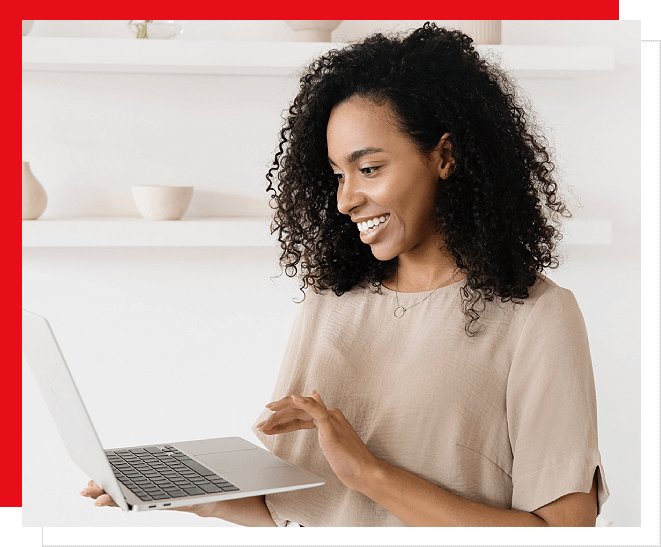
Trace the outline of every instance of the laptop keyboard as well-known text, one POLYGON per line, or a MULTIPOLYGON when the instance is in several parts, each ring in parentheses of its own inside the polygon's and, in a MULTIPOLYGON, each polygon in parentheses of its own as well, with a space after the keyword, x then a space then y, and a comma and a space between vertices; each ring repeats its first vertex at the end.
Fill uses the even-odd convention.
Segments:
POLYGON ((238 491, 238 488, 172 446, 167 445, 162 448, 157 446, 124 450, 105 450, 108 460, 117 479, 143 501, 173 499, 212 493, 238 491))

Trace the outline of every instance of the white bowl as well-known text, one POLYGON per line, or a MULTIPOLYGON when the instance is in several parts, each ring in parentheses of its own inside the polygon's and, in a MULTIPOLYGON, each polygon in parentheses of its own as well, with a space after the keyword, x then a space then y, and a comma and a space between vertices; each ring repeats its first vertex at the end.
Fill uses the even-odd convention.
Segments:
POLYGON ((296 41, 311 42, 331 42, 331 31, 337 28, 343 20, 285 20, 284 22, 295 31, 295 37, 296 41))
POLYGON ((164 186, 154 185, 137 185, 132 187, 133 197, 139 212, 146 220, 179 220, 186 212, 190 204, 193 193, 193 187, 164 186))

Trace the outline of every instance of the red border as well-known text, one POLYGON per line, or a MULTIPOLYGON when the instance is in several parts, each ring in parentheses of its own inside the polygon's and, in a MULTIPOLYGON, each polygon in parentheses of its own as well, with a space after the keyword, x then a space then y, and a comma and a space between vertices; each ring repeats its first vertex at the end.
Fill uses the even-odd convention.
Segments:
MULTIPOLYGON (((206 9, 201 13, 181 13, 180 2, 160 2, 149 14, 159 10, 165 15, 175 15, 181 19, 190 15, 202 16, 206 19, 254 19, 257 13, 262 20, 272 20, 305 16, 311 19, 326 19, 330 16, 343 19, 454 20, 472 18, 510 20, 534 19, 543 20, 618 20, 620 7, 616 1, 584 2, 561 0, 550 3, 536 3, 519 0, 498 4, 492 1, 478 0, 461 5, 441 2, 419 1, 404 5, 390 1, 371 4, 342 0, 332 3, 332 15, 327 6, 316 7, 308 0, 297 0, 282 6, 275 3, 266 3, 262 1, 223 6, 212 10, 206 9)), ((21 507, 21 456, 16 447, 20 446, 22 437, 21 355, 18 345, 18 323, 9 322, 2 331, 4 346, 8 350, 2 377, 2 390, 0 398, 0 415, 3 419, 2 434, 6 440, 4 448, 0 453, 0 465, 5 471, 5 482, 0 494, 0 507, 21 507)), ((3 277, 7 309, 17 309, 21 294, 13 287, 18 287, 20 280, 18 269, 18 243, 21 238, 18 222, 3 219, 4 261, 3 277)), ((11 165, 15 161, 15 171, 18 179, 18 163, 15 159, 21 146, 19 139, 9 137, 18 133, 22 122, 20 109, 11 107, 21 101, 18 86, 4 86, 3 97, 5 101, 6 137, 3 149, 4 163, 11 165)), ((42 16, 42 19, 59 18, 92 19, 107 14, 86 4, 70 3, 65 7, 49 5, 38 6, 38 1, 29 6, 30 15, 42 16)), ((6 34, 0 38, 5 56, 6 67, 10 74, 18 74, 19 40, 6 34)), ((10 180, 5 182, 10 202, 19 203, 18 185, 10 180)), ((124 9, 121 2, 113 5, 113 15, 118 13, 134 15, 135 10, 133 2, 124 9)), ((143 3, 141 11, 147 10, 143 3)))

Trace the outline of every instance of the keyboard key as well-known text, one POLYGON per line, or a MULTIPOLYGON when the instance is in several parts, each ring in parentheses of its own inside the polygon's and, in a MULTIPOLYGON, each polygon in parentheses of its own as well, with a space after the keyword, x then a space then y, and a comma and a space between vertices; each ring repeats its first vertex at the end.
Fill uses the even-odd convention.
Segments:
POLYGON ((161 450, 157 447, 146 447, 145 450, 150 453, 155 454, 160 454, 161 452, 161 450))
POLYGON ((204 484, 196 485, 201 489, 205 491, 203 492, 209 493, 213 493, 225 491, 219 487, 209 483, 210 484, 204 484))
POLYGON ((185 460, 180 460, 181 462, 192 470, 204 476, 215 475, 214 471, 211 471, 202 465, 192 460, 189 461, 185 460))
POLYGON ((224 485, 222 488, 222 490, 227 492, 228 491, 236 491, 241 490, 237 487, 232 485, 232 486, 225 487, 224 485))
POLYGON ((159 493, 161 494, 153 494, 152 497, 155 500, 163 499, 167 499, 171 497, 170 496, 164 493, 159 493))
POLYGON ((175 490, 169 490, 168 493, 170 496, 171 497, 175 498, 180 497, 187 497, 188 495, 187 493, 181 490, 173 491, 175 490))
POLYGON ((185 488, 181 488, 188 494, 192 496, 197 495, 204 494, 205 492, 199 488, 195 487, 191 488, 189 488, 183 487, 185 488))

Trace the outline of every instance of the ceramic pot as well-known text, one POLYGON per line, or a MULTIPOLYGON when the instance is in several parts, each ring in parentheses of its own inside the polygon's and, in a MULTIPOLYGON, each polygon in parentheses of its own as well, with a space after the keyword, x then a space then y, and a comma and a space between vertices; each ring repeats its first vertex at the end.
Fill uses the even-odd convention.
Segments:
POLYGON ((27 36, 31 30, 33 26, 35 21, 33 20, 22 20, 22 36, 27 36))
POLYGON ((286 20, 285 23, 295 31, 295 39, 299 42, 331 42, 331 31, 339 26, 342 20, 286 20))
POLYGON ((151 185, 137 185, 132 187, 133 197, 139 212, 147 220, 179 220, 185 213, 188 209, 193 195, 193 186, 184 187, 151 185))
POLYGON ((30 168, 29 162, 23 162, 22 181, 22 220, 34 220, 40 217, 46 208, 47 202, 47 196, 43 187, 35 177, 30 168))
POLYGON ((501 44, 501 20, 467 20, 459 22, 459 29, 472 38, 476 44, 501 44))

